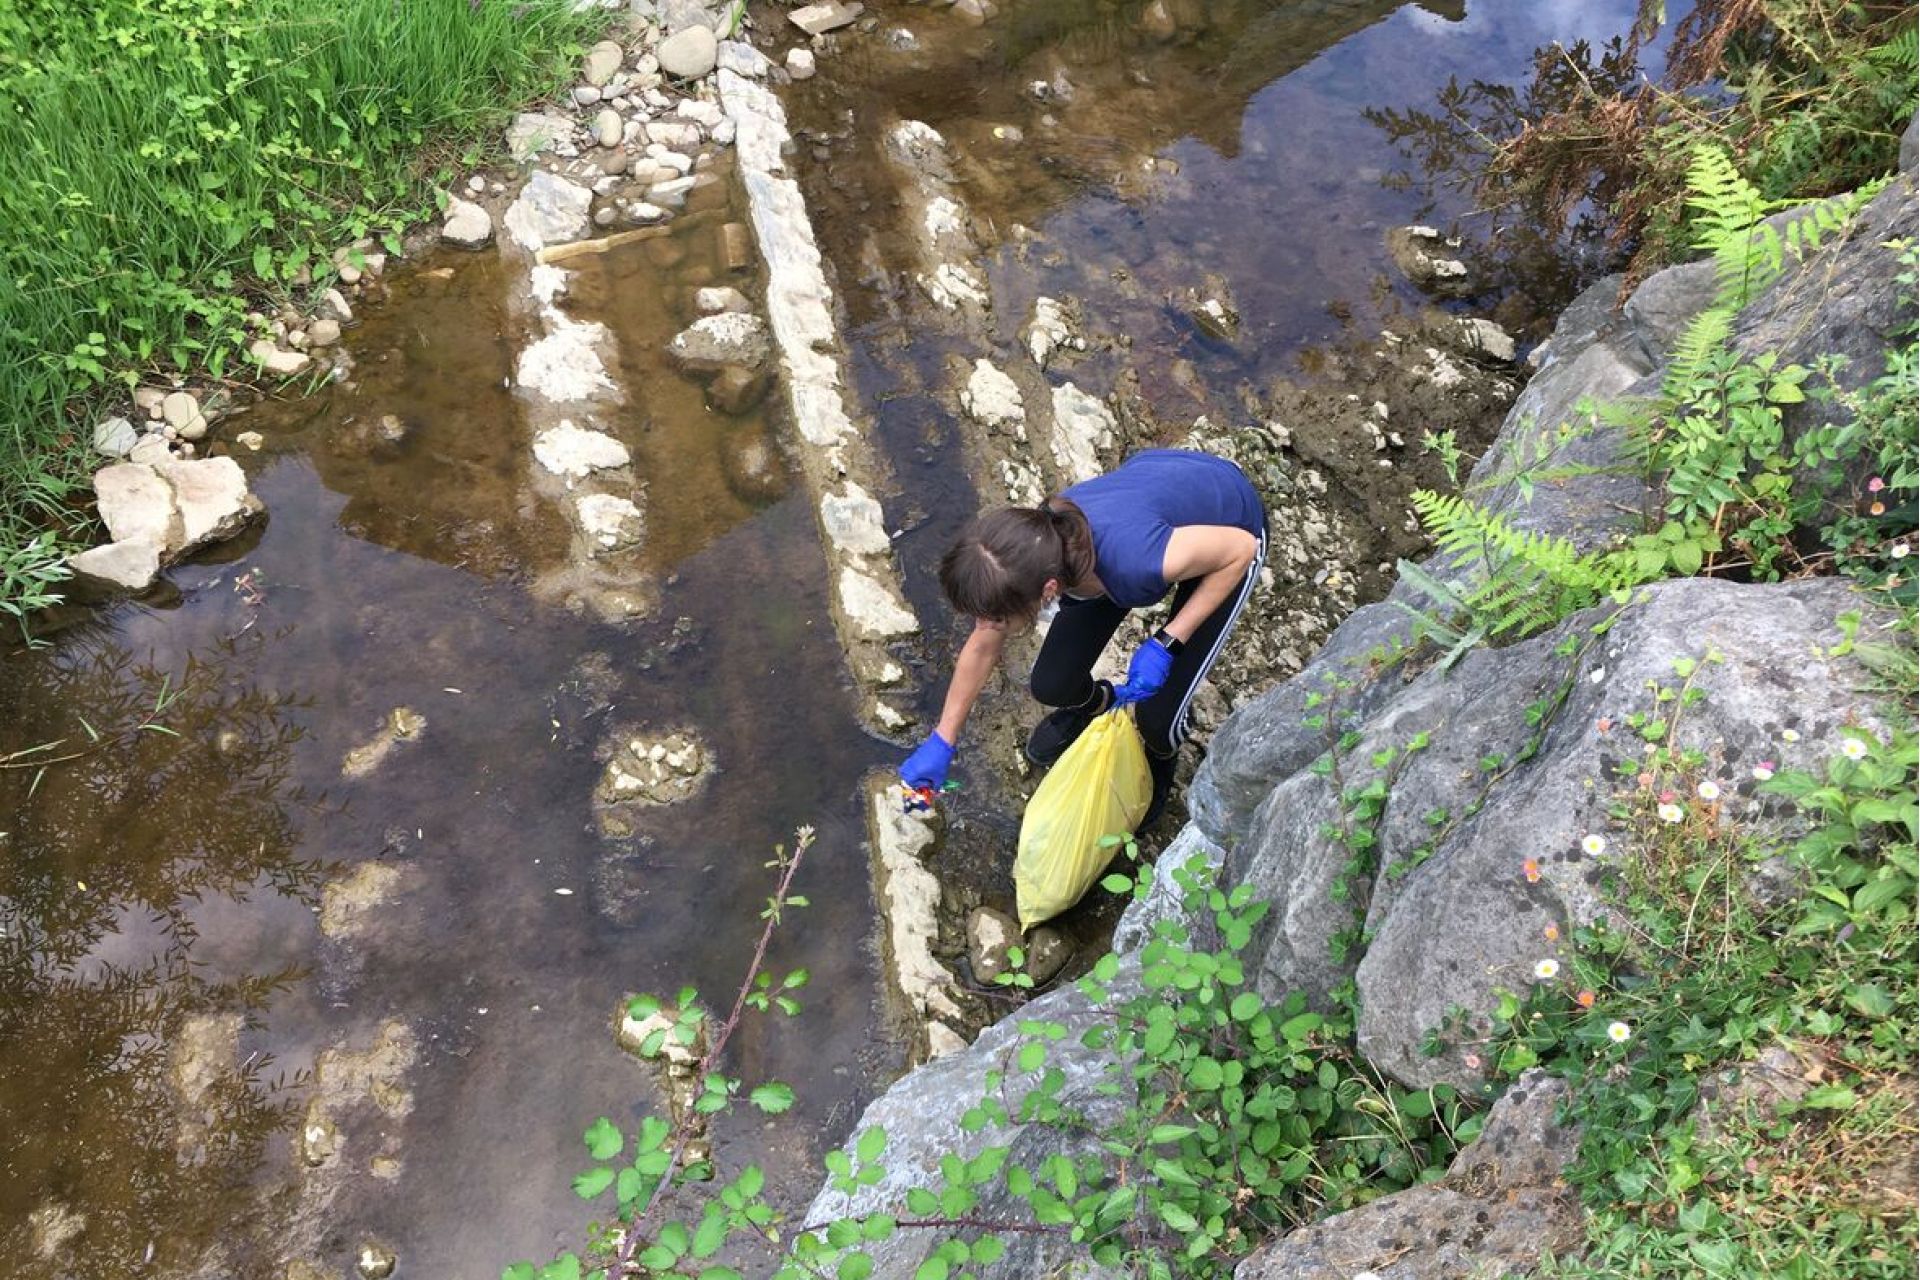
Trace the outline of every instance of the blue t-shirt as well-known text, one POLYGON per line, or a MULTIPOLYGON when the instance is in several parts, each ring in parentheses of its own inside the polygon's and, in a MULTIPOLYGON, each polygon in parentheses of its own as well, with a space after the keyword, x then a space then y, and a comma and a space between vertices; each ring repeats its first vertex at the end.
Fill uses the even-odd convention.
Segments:
POLYGON ((1255 489, 1238 467, 1223 458, 1190 450, 1154 449, 1136 453, 1115 470, 1066 489, 1062 495, 1081 507, 1091 527, 1096 557, 1096 572, 1114 602, 1130 609, 1158 602, 1171 586, 1162 573, 1167 545, 1175 528, 1200 525, 1240 527, 1259 537, 1265 532, 1264 510, 1255 489))

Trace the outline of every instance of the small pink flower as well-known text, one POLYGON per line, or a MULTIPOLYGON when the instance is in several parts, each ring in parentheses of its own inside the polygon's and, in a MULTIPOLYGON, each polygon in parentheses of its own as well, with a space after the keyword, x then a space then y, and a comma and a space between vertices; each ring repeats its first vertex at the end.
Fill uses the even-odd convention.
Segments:
POLYGON ((1776 771, 1776 763, 1771 760, 1762 760, 1752 770, 1753 779, 1764 782, 1771 779, 1776 771))
POLYGON ((1868 491, 1875 493, 1882 491, 1885 487, 1885 483, 1882 477, 1875 476, 1869 479, 1867 486, 1868 491))

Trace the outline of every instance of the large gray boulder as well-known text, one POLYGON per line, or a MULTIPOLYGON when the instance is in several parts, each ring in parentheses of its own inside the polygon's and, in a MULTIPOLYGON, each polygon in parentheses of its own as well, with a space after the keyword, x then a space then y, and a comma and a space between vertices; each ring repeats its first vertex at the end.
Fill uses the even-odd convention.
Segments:
MULTIPOLYGON (((1421 1043, 1457 1009, 1480 1015, 1494 1007, 1499 989, 1525 989, 1537 962, 1556 955, 1546 932, 1594 922, 1610 912, 1602 889, 1613 852, 1597 858, 1581 851, 1584 836, 1599 834, 1615 849, 1627 847, 1608 815, 1617 799, 1651 807, 1651 797, 1633 793, 1632 765, 1644 747, 1625 723, 1632 713, 1653 711, 1651 687, 1678 688, 1677 664, 1700 663, 1692 684, 1706 696, 1674 720, 1673 744, 1705 754, 1701 777, 1715 779, 1750 830, 1787 832, 1790 808, 1755 793, 1750 771, 1759 760, 1815 764, 1836 747, 1838 726, 1872 719, 1865 672, 1852 658, 1835 656, 1840 615, 1862 606, 1847 583, 1830 579, 1760 587, 1699 578, 1659 584, 1617 615, 1603 637, 1576 654, 1613 607, 1578 614, 1547 635, 1503 649, 1474 651, 1450 670, 1429 669, 1382 699, 1378 692, 1342 725, 1361 734, 1332 777, 1308 768, 1313 739, 1294 735, 1300 767, 1276 780, 1228 855, 1228 878, 1274 904, 1249 949, 1259 988, 1272 1000, 1297 990, 1324 1006, 1349 976, 1358 981, 1360 1047, 1370 1062, 1409 1085, 1480 1086, 1483 1070, 1458 1048, 1425 1057, 1421 1043), (1349 820, 1341 796, 1391 772, 1391 790, 1376 824, 1376 860, 1356 873, 1334 832, 1349 820), (1370 945, 1336 953, 1336 940, 1353 932, 1362 910, 1370 945), (1563 699, 1542 730, 1527 709, 1563 699), (1430 745, 1408 754, 1416 734, 1430 745)), ((1247 776, 1233 759, 1237 738, 1216 738, 1208 768, 1216 779, 1247 776)), ((1267 759, 1284 729, 1257 744, 1267 759)))
MULTIPOLYGON (((900 1080, 865 1110, 846 1149, 851 1157, 859 1134, 878 1125, 889 1138, 880 1162, 885 1173, 879 1182, 847 1194, 829 1185, 814 1200, 803 1218, 811 1224, 882 1211, 900 1216, 909 1190, 941 1187, 940 1164, 949 1154, 968 1161, 990 1146, 1011 1146, 1005 1167, 1033 1170, 1053 1155, 1083 1156, 1098 1152, 1101 1125, 1117 1121, 1124 1109, 1120 1099, 1102 1093, 1114 1060, 1081 1044, 1082 1035, 1112 1015, 1073 986, 1049 993, 1023 1007, 1019 1015, 988 1028, 971 1047, 931 1061, 900 1080), (1086 1128, 1068 1130, 1039 1125, 991 1126, 971 1134, 961 1127, 961 1118, 985 1097, 988 1072, 1003 1072, 1005 1079, 995 1095, 1014 1116, 1041 1073, 1018 1071, 1015 1059, 1026 1037, 1019 1025, 1025 1019, 1053 1020, 1067 1027, 1066 1037, 1050 1045, 1044 1069, 1058 1069, 1066 1075, 1059 1101, 1086 1116, 1086 1128)), ((1008 1232, 1005 1257, 975 1271, 984 1280, 1008 1280, 1052 1274, 1072 1259, 1086 1260, 1085 1251, 1052 1234, 1008 1232)), ((874 1280, 908 1280, 944 1236, 933 1230, 903 1230, 879 1244, 863 1246, 875 1261, 874 1280)), ((1031 1222, 1031 1208, 997 1180, 981 1188, 973 1215, 984 1221, 1031 1222)), ((1110 989, 1115 1000, 1140 994, 1138 959, 1126 962, 1110 989)), ((1088 1264, 1072 1274, 1091 1278, 1110 1274, 1088 1264)))

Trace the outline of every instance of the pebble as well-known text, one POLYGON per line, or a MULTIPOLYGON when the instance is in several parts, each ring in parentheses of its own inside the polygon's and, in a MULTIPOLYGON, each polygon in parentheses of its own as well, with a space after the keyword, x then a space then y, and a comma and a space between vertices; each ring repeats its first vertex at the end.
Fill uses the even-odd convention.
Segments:
POLYGON ((817 70, 816 56, 811 50, 803 48, 794 48, 789 51, 786 57, 785 64, 788 74, 795 82, 808 79, 815 75, 817 70))
POLYGON ((600 88, 590 85, 578 85, 572 91, 572 96, 576 104, 581 107, 593 106, 600 103, 603 95, 600 88))
POLYGON ((619 145, 623 138, 624 123, 618 112, 608 109, 601 110, 595 118, 593 128, 596 142, 603 147, 614 147, 619 145))
POLYGON ((616 218, 617 212, 613 206, 604 206, 594 212, 593 221, 596 226, 604 228, 612 225, 616 218))
POLYGON ((249 430, 238 434, 235 438, 236 443, 251 451, 258 451, 264 446, 264 438, 259 432, 249 430))
POLYGON ((125 457, 138 441, 139 437, 131 422, 127 418, 115 416, 104 419, 96 425, 94 433, 94 445, 97 451, 109 457, 125 457))
POLYGON ((309 344, 314 347, 325 347, 334 345, 340 340, 341 328, 339 321, 329 318, 322 318, 314 321, 308 328, 307 335, 309 344))
POLYGON ((470 177, 466 185, 471 194, 483 194, 486 189, 486 179, 481 175, 476 174, 470 177))
POLYGON ((162 402, 162 418, 170 426, 177 428, 183 426, 202 413, 198 400, 191 393, 176 391, 166 395, 162 402))
POLYGON ((696 24, 675 33, 660 43, 655 53, 660 70, 666 75, 685 80, 699 79, 711 73, 717 64, 718 42, 712 30, 704 25, 696 24))

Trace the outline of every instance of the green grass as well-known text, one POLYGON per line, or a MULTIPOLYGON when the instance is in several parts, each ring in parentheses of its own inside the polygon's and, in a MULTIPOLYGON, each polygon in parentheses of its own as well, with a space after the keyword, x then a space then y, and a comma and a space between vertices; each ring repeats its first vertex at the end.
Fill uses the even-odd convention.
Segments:
POLYGON ((59 571, 57 548, 28 549, 38 532, 75 527, 75 489, 85 481, 93 410, 108 392, 156 365, 227 375, 240 367, 246 292, 280 292, 307 267, 323 275, 332 249, 368 233, 389 235, 430 210, 434 163, 497 131, 513 106, 557 85, 599 17, 572 16, 563 0, 15 0, 0 4, 0 108, 9 116, 0 140, 0 546, 5 598, 17 607, 59 571))

